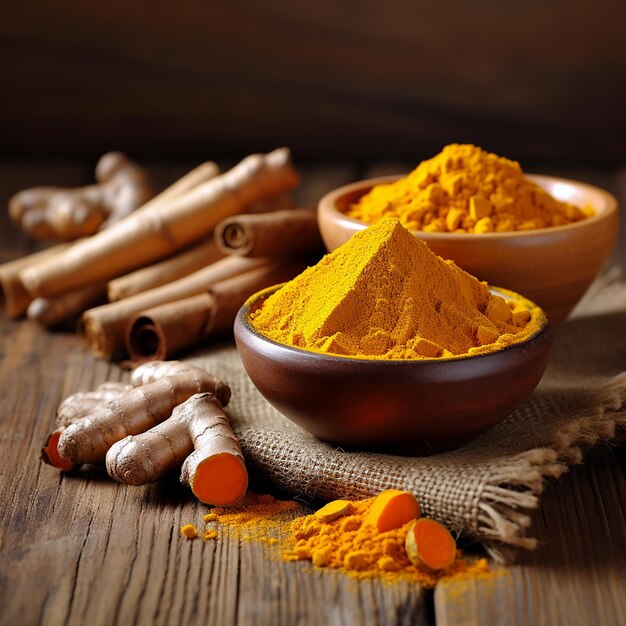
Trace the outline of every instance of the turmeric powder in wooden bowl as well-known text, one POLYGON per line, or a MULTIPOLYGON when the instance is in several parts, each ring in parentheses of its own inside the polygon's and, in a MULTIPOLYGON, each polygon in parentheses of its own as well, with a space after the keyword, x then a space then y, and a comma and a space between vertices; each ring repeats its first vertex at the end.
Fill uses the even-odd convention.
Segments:
POLYGON ((580 182, 548 176, 524 175, 518 163, 483 151, 474 146, 452 144, 430 160, 425 161, 407 176, 385 177, 361 181, 330 192, 319 202, 318 219, 321 233, 328 250, 333 250, 359 231, 385 216, 395 216, 438 255, 453 260, 462 268, 479 279, 522 293, 544 308, 553 324, 564 320, 587 290, 608 258, 618 233, 618 206, 615 197, 600 188, 580 182))
POLYGON ((261 291, 249 299, 237 315, 234 332, 242 362, 254 385, 282 414, 320 438, 343 446, 422 454, 457 447, 504 418, 531 394, 544 372, 552 339, 551 328, 543 311, 529 300, 512 292, 490 287, 449 262, 443 260, 393 218, 387 218, 352 237, 349 241, 286 284, 261 291))

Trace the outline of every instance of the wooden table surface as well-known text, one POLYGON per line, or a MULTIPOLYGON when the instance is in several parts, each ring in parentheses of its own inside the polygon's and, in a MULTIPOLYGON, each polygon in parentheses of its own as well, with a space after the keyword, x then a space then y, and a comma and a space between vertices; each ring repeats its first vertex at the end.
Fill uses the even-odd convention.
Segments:
MULTIPOLYGON (((64 476, 39 461, 39 451, 60 401, 72 392, 128 376, 116 365, 91 357, 72 333, 48 333, 28 321, 14 322, 0 316, 0 624, 55 624, 210 624, 309 625, 318 624, 557 625, 626 625, 626 453, 619 445, 602 445, 587 455, 586 462, 550 485, 533 520, 533 532, 542 542, 536 552, 520 554, 519 562, 489 580, 447 584, 430 591, 408 584, 385 585, 379 581, 357 582, 336 572, 313 571, 308 564, 279 561, 275 547, 224 537, 215 542, 186 541, 177 534, 181 523, 200 520, 205 509, 175 478, 141 488, 113 483, 103 470, 92 469, 75 476, 64 476)), ((0 204, 20 188, 37 184, 79 185, 90 180, 88 162, 0 162, 0 204)), ((298 193, 301 205, 313 205, 324 191, 365 175, 407 171, 409 165, 390 163, 367 167, 339 164, 311 165, 302 168, 304 182, 298 193)), ((596 183, 612 191, 626 204, 626 168, 550 170, 544 171, 596 183)), ((9 222, 3 212, 0 218, 0 261, 8 260, 34 248, 9 222)), ((195 164, 146 163, 160 185, 166 185, 195 164)), ((623 219, 619 248, 612 259, 626 267, 626 239, 623 219)))

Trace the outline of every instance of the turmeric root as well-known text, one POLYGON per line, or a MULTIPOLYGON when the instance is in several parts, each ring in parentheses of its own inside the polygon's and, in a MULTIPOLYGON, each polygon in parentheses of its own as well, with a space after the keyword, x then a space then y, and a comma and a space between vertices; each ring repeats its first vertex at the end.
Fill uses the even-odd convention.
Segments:
POLYGON ((266 155, 251 155, 226 173, 199 185, 172 200, 154 205, 147 205, 85 241, 78 242, 48 263, 26 268, 19 274, 24 286, 32 295, 49 296, 102 279, 107 280, 161 259, 207 236, 219 221, 244 210, 256 201, 278 195, 296 186, 300 180, 293 166, 288 149, 280 149, 266 155))
POLYGON ((144 169, 119 152, 111 152, 104 155, 96 165, 95 174, 97 184, 73 189, 50 187, 38 187, 21 191, 12 197, 9 202, 10 217, 28 234, 37 239, 56 239, 68 241, 91 235, 98 231, 105 222, 112 223, 124 217, 153 197, 154 191, 144 169))
POLYGON ((119 398, 133 389, 132 385, 114 382, 104 382, 96 390, 78 392, 65 399, 59 406, 56 417, 56 428, 47 438, 41 451, 41 459, 48 464, 67 472, 76 469, 77 465, 60 457, 58 453, 58 440, 63 430, 73 423, 88 415, 96 406, 119 398))
MULTIPOLYGON (((228 385, 200 368, 188 363, 154 361, 138 367, 131 376, 132 389, 123 395, 110 401, 97 404, 81 419, 72 423, 60 433, 55 451, 59 458, 74 465, 85 463, 103 462, 110 446, 130 434, 137 434, 146 430, 169 417, 174 407, 196 393, 209 391, 217 397, 223 405, 228 403, 230 392, 228 385)), ((49 453, 47 458, 52 459, 56 454, 49 453)))
POLYGON ((323 522, 328 523, 352 513, 352 502, 345 500, 336 500, 328 503, 314 513, 315 517, 323 522))
POLYGON ((409 492, 394 489, 390 489, 382 492, 376 497, 369 510, 365 518, 364 523, 373 525, 379 532, 385 532, 400 527, 406 523, 420 516, 420 507, 414 495, 409 492))
POLYGON ((427 518, 419 518, 410 528, 408 532, 405 545, 407 554, 412 563, 429 571, 436 571, 445 569, 454 563, 456 555, 456 543, 448 529, 435 520, 427 518))
POLYGON ((133 389, 131 384, 119 382, 108 381, 98 386, 94 391, 81 391, 74 394, 65 399, 59 406, 57 412, 56 423, 59 428, 65 428, 80 419, 86 416, 94 410, 96 406, 102 403, 106 403, 119 398, 133 389))
POLYGON ((189 486, 196 497, 203 502, 214 505, 225 506, 233 505, 243 498, 247 489, 248 477, 241 449, 230 427, 219 400, 212 393, 200 393, 193 396, 183 403, 175 407, 170 418, 141 434, 126 437, 112 446, 106 456, 107 471, 112 478, 133 485, 140 485, 157 480, 168 472, 181 466, 181 482, 189 486))

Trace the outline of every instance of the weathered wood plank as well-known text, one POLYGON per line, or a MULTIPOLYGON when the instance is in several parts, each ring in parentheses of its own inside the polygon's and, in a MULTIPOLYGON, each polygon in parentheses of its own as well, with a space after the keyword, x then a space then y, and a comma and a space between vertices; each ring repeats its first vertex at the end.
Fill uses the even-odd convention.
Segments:
POLYGON ((74 336, 46 334, 30 323, 5 323, 1 349, 4 356, 0 369, 1 391, 5 400, 2 425, 3 454, 0 463, 3 505, 0 514, 0 599, 7 623, 46 624, 190 623, 292 624, 296 615, 306 624, 369 624, 424 623, 424 601, 419 589, 406 585, 389 587, 379 582, 357 582, 335 573, 312 573, 308 565, 281 562, 276 553, 268 555, 268 546, 224 537, 217 542, 185 541, 177 533, 181 523, 201 520, 205 507, 195 501, 189 492, 173 479, 152 486, 137 488, 115 484, 98 468, 84 470, 76 476, 60 476, 54 469, 39 464, 38 451, 51 425, 55 407, 64 395, 109 379, 127 378, 124 371, 92 358, 80 348, 74 336))
POLYGON ((587 465, 576 468, 557 484, 551 485, 544 496, 541 510, 534 516, 533 525, 542 544, 535 552, 521 555, 520 563, 503 571, 501 575, 485 580, 476 580, 442 584, 435 591, 435 607, 438 626, 475 625, 485 626, 500 624, 550 626, 557 624, 569 625, 626 624, 626 597, 624 593, 626 572, 626 479, 614 451, 606 447, 590 454, 587 465))

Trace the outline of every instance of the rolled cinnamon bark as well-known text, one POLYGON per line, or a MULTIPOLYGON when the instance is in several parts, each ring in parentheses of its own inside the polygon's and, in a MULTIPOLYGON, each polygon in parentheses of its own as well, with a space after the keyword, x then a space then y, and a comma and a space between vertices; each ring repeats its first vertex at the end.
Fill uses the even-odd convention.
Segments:
POLYGON ((16 318, 24 314, 33 298, 23 285, 19 277, 20 272, 27 267, 35 265, 39 262, 49 260, 55 255, 60 253, 68 248, 70 244, 59 244, 43 250, 14 260, 0 265, 0 290, 4 299, 5 309, 6 313, 9 317, 16 318))
POLYGON ((128 297, 172 282, 201 269, 213 263, 222 258, 224 254, 212 240, 205 240, 194 246, 158 263, 142 268, 131 273, 109 281, 107 288, 108 298, 111 303, 128 297))
POLYGON ((208 235, 219 221, 240 212, 256 201, 280 194, 296 186, 300 178, 293 167, 288 149, 279 149, 267 155, 251 155, 228 172, 195 187, 170 201, 140 208, 129 216, 83 242, 78 242, 49 262, 25 269, 19 274, 25 287, 33 295, 54 295, 99 280, 107 280, 163 258, 208 235))
POLYGON ((151 360, 159 360, 203 342, 209 338, 221 335, 231 330, 237 313, 245 301, 255 292, 266 287, 289 280, 304 269, 304 263, 291 263, 287 264, 277 262, 216 283, 205 293, 155 307, 140 313, 129 323, 126 338, 126 347, 133 363, 151 360))
POLYGON ((47 328, 52 328, 68 324, 77 320, 84 311, 106 301, 106 283, 100 282, 75 289, 53 297, 46 298, 42 297, 36 298, 29 304, 27 311, 27 317, 47 328))
POLYGON ((188 346, 201 341, 204 336, 205 330, 210 323, 214 307, 214 300, 209 293, 205 292, 185 299, 158 306, 138 314, 129 322, 126 340, 126 349, 130 357, 130 361, 133 365, 149 360, 158 360, 169 354, 174 354, 188 346))
POLYGON ((283 257, 309 254, 316 250, 322 249, 323 245, 318 226, 316 212, 309 209, 294 209, 253 215, 244 214, 228 218, 217 225, 215 231, 215 240, 218 247, 226 254, 253 257, 283 257))
MULTIPOLYGON (((4 296, 7 315, 11 317, 19 317, 25 312, 35 297, 25 288, 20 276, 22 270, 50 261, 54 255, 69 250, 72 244, 64 243, 46 249, 10 262, 0 266, 0 287, 4 296)), ((165 202, 169 202, 197 186, 213 178, 219 174, 219 168, 214 162, 205 162, 184 176, 172 185, 139 208, 135 212, 146 211, 165 202)), ((48 315, 44 310, 49 308, 49 304, 42 302, 35 306, 33 314, 40 315, 48 315)), ((90 306, 95 305, 93 301, 90 306)))
POLYGON ((165 303, 183 299, 204 292, 214 283, 268 264, 266 259, 249 259, 234 257, 228 257, 169 284, 85 311, 81 319, 79 329, 89 349, 97 356, 117 358, 125 354, 125 335, 126 327, 131 318, 140 312, 165 303))
POLYGON ((198 166, 186 174, 137 210, 144 211, 155 205, 171 201, 173 199, 184 194, 197 186, 214 178, 220 174, 220 168, 215 162, 207 161, 198 166))

